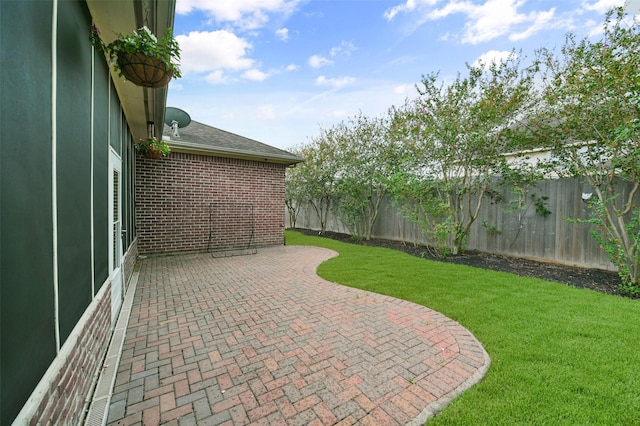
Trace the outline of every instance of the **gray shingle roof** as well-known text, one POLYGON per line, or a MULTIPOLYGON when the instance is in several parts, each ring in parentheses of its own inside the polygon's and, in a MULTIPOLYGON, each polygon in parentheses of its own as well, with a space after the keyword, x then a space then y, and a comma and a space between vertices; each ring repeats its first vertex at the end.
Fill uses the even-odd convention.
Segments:
POLYGON ((210 126, 192 120, 188 126, 178 130, 179 137, 175 137, 171 128, 164 124, 163 139, 167 141, 173 150, 187 152, 199 152, 212 155, 219 155, 227 157, 247 159, 253 159, 261 161, 269 161, 288 164, 294 164, 305 160, 288 152, 254 140, 210 126))

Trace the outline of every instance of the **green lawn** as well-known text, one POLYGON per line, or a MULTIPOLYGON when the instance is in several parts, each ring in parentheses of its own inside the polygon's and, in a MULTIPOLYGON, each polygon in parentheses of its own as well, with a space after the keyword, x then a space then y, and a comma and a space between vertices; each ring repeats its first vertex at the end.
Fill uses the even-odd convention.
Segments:
POLYGON ((286 231, 286 245, 309 245, 327 247, 341 254, 319 266, 318 274, 327 280, 411 301, 431 308, 457 321, 468 329, 481 341, 493 361, 484 379, 451 404, 428 424, 475 425, 499 424, 520 425, 640 425, 640 301, 602 294, 589 290, 572 288, 565 285, 503 273, 422 259, 394 250, 341 243, 330 239, 303 235, 297 232, 286 231))

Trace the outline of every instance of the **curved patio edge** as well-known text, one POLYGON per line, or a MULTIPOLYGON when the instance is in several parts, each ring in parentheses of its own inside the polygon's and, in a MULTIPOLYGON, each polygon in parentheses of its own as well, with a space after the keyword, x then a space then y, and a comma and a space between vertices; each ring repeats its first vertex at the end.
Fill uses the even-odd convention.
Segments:
MULTIPOLYGON (((430 419, 434 417, 447 407, 450 403, 479 382, 485 376, 489 369, 491 362, 490 357, 479 340, 467 329, 458 323, 438 312, 438 313, 448 320, 447 324, 455 324, 456 329, 461 327, 473 339, 471 345, 476 347, 469 348, 469 341, 464 345, 467 351, 475 352, 476 356, 480 351, 483 361, 480 366, 463 382, 436 400, 428 404, 419 415, 407 424, 407 426, 416 426, 423 425, 430 419)), ((326 259, 313 266, 313 272, 317 277, 317 268, 321 263, 339 255, 339 253, 330 249, 325 249, 328 253, 326 259)), ((343 285, 339 283, 333 283, 331 284, 343 285)), ((314 247, 312 246, 299 246, 302 247, 314 247)), ((404 301, 408 303, 413 303, 415 302, 404 301)), ((378 293, 368 292, 372 294, 378 293)))
POLYGON ((424 423, 484 376, 491 363, 486 351, 470 331, 438 312, 414 303, 326 281, 317 275, 317 266, 338 254, 330 249, 301 246, 282 246, 260 249, 256 255, 221 258, 200 254, 146 258, 142 263, 108 412, 108 424, 159 424, 176 420, 190 424, 352 424, 416 425, 424 423))
POLYGON ((430 419, 434 417, 447 407, 451 402, 457 398, 463 393, 478 383, 487 374, 491 361, 489 355, 483 347, 485 363, 477 370, 464 382, 449 393, 438 400, 431 403, 413 420, 406 426, 414 426, 423 425, 430 419))

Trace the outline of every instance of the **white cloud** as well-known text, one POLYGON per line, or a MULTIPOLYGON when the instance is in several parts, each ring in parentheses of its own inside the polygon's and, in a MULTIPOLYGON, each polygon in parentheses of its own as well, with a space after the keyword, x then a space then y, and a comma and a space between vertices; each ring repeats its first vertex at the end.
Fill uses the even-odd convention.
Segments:
POLYGON ((518 57, 513 52, 509 51, 503 51, 491 50, 484 53, 473 63, 473 66, 480 66, 481 64, 490 65, 493 63, 497 64, 506 60, 513 56, 514 58, 518 57))
MULTIPOLYGON (((329 53, 330 57, 335 57, 341 55, 345 56, 349 56, 357 48, 351 42, 343 41, 340 44, 331 48, 329 53)), ((323 56, 319 55, 312 55, 308 61, 309 65, 313 68, 319 68, 324 66, 333 64, 334 61, 323 56)))
POLYGON ((407 95, 410 93, 415 94, 415 86, 412 84, 403 84, 393 88, 393 92, 394 94, 403 95, 407 95))
POLYGON ((242 74, 242 77, 249 80, 258 81, 264 81, 268 76, 269 75, 257 69, 251 69, 246 71, 242 74))
POLYGON ((583 8, 589 11, 594 11, 599 14, 604 14, 611 9, 617 7, 624 6, 626 2, 625 0, 598 0, 592 3, 588 1, 583 1, 583 8))
MULTIPOLYGON (((526 13, 520 11, 527 2, 526 0, 487 0, 478 4, 465 0, 448 0, 438 8, 438 0, 410 0, 385 11, 385 17, 390 20, 402 13, 415 14, 418 26, 430 21, 440 20, 458 14, 466 16, 466 22, 460 38, 463 43, 476 44, 494 39, 501 36, 508 35, 511 40, 522 40, 543 29, 556 25, 552 22, 555 14, 556 7, 545 10, 526 13)), ((599 0, 602 2, 607 1, 612 2, 625 0, 599 0)), ((452 36, 447 33, 446 38, 452 36)))
POLYGON ((248 42, 225 29, 211 32, 201 32, 197 31, 191 32, 187 35, 177 35, 176 39, 180 45, 181 51, 181 69, 183 73, 196 72, 206 72, 221 69, 241 70, 251 68, 254 64, 254 60, 246 56, 248 50, 253 46, 248 42))
POLYGON ((179 91, 184 89, 184 87, 179 81, 181 80, 172 79, 170 83, 171 90, 174 91, 179 91))
POLYGON ((352 52, 356 50, 355 44, 354 46, 352 42, 342 41, 339 45, 332 48, 331 48, 330 52, 330 56, 334 57, 340 54, 347 56, 349 56, 352 52))
POLYGON ((286 28, 277 29, 275 33, 278 38, 283 41, 287 41, 289 37, 288 29, 286 28))
POLYGON ((596 22, 592 20, 588 20, 585 24, 585 27, 590 29, 588 32, 588 37, 593 38, 601 36, 604 32, 604 27, 602 23, 600 22, 596 22))
POLYGON ((275 120, 277 117, 276 111, 274 106, 272 105, 263 105, 257 107, 256 116, 259 120, 275 120))
POLYGON ((285 70, 288 71, 295 71, 299 69, 301 67, 295 64, 290 64, 286 66, 285 70))
POLYGON ((509 38, 513 41, 517 41, 528 38, 537 32, 549 27, 555 13, 555 8, 553 8, 548 11, 544 12, 535 12, 531 14, 532 18, 532 23, 528 28, 523 31, 516 33, 511 34, 509 38))
POLYGON ((229 22, 238 27, 243 29, 250 30, 263 27, 270 20, 269 15, 279 15, 290 16, 296 9, 301 0, 242 0, 222 1, 200 0, 178 0, 176 3, 176 13, 184 15, 188 14, 195 10, 202 11, 213 19, 218 22, 229 22))
POLYGON ((321 86, 330 86, 336 88, 340 88, 355 82, 356 79, 353 77, 348 77, 348 76, 337 78, 327 78, 324 76, 320 76, 316 79, 315 84, 321 86))
MULTIPOLYGON (((523 0, 489 0, 481 5, 470 5, 466 4, 459 7, 451 7, 451 13, 459 12, 467 15, 468 20, 465 26, 465 33, 461 42, 475 44, 491 40, 500 36, 507 34, 517 24, 521 24, 527 21, 527 16, 518 12, 518 8, 523 4, 523 0)), ((446 10, 442 10, 444 17, 449 14, 446 10)))
POLYGON ((342 119, 346 118, 350 115, 349 114, 346 110, 342 109, 338 109, 336 110, 330 111, 326 114, 330 117, 336 119, 342 119))
POLYGON ((207 75, 205 78, 206 81, 211 84, 224 84, 228 82, 228 79, 224 74, 222 70, 217 70, 207 75))
POLYGON ((334 62, 324 57, 318 55, 314 55, 309 58, 308 62, 311 67, 315 68, 319 68, 323 66, 332 64, 334 62))
POLYGON ((421 5, 432 6, 436 4, 439 0, 408 0, 403 4, 398 5, 386 10, 384 13, 385 19, 392 20, 397 15, 401 13, 412 12, 421 5))

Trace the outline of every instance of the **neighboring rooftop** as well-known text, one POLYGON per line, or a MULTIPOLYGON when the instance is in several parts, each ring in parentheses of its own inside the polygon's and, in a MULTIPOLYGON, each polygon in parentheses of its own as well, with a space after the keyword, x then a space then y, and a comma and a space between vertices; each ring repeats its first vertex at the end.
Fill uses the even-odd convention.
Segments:
POLYGON ((261 161, 267 161, 291 165, 304 161, 304 159, 288 152, 271 146, 252 139, 248 138, 191 120, 188 126, 178 129, 178 136, 173 136, 173 129, 165 124, 162 139, 168 142, 172 150, 179 152, 187 152, 261 161))

